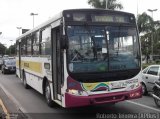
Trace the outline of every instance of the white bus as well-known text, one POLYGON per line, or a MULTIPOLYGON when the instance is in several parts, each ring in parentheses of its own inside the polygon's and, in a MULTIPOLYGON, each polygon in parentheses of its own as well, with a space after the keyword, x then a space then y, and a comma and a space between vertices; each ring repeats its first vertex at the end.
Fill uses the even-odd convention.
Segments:
POLYGON ((139 36, 134 15, 130 13, 98 9, 73 9, 71 10, 65 10, 45 23, 29 31, 17 38, 16 74, 23 82, 25 88, 31 87, 33 88, 45 96, 47 104, 52 107, 55 102, 66 108, 71 107, 82 106, 107 103, 116 103, 120 101, 128 100, 142 97, 141 84, 138 75, 141 70, 141 57, 139 36))

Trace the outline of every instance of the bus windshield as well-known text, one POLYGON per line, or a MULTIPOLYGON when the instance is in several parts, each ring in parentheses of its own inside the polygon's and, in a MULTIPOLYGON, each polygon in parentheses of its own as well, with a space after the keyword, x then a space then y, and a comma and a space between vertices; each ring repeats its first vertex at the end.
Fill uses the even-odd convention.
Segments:
POLYGON ((84 73, 99 72, 116 71, 141 68, 140 67, 140 56, 138 40, 136 28, 132 27, 116 26, 92 26, 87 25, 83 26, 67 26, 67 32, 69 45, 68 52, 68 68, 70 72, 75 73, 84 73))

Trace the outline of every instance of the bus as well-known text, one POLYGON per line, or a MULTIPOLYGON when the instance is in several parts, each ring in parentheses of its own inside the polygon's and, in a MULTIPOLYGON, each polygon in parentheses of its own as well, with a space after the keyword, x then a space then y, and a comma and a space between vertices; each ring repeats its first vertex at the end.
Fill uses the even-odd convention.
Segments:
POLYGON ((48 106, 54 106, 56 103, 66 108, 73 107, 111 103, 114 104, 121 101, 139 98, 142 96, 142 91, 140 79, 138 74, 141 72, 141 56, 139 36, 135 17, 133 14, 120 11, 116 11, 99 9, 69 9, 63 11, 44 23, 23 34, 17 38, 16 43, 17 54, 16 61, 16 74, 22 81, 25 88, 31 87, 44 95, 48 106))

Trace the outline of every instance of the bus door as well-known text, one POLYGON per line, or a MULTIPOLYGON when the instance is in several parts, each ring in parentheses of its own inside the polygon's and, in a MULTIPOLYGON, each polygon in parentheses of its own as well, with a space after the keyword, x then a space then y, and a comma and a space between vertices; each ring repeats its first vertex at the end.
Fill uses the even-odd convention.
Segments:
POLYGON ((63 64, 62 59, 62 55, 60 47, 60 30, 58 28, 54 28, 53 30, 52 28, 52 74, 53 80, 52 78, 53 84, 53 91, 54 99, 62 101, 61 100, 61 92, 62 76, 62 68, 63 64))

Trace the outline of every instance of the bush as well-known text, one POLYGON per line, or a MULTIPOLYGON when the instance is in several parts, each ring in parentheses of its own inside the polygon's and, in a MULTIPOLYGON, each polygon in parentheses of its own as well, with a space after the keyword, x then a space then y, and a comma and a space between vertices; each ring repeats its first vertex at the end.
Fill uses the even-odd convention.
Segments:
POLYGON ((152 63, 148 63, 142 64, 142 69, 143 69, 149 66, 150 65, 160 65, 160 60, 156 62, 156 60, 154 64, 154 62, 152 63))
POLYGON ((144 69, 150 65, 151 64, 142 64, 142 69, 144 69))
POLYGON ((155 61, 157 63, 155 64, 160 64, 160 59, 159 59, 155 61))

